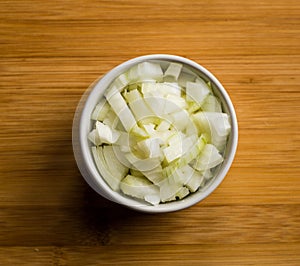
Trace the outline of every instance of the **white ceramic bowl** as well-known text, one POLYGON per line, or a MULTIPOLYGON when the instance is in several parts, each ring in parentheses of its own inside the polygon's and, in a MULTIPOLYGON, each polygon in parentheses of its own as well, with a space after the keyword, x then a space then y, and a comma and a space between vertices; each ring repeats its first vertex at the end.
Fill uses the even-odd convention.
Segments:
POLYGON ((162 54, 154 54, 134 58, 119 65, 110 71, 101 78, 92 84, 82 97, 79 103, 74 117, 73 126, 72 138, 74 155, 79 169, 81 173, 87 182, 97 193, 110 200, 128 207, 134 210, 151 213, 158 213, 176 211, 192 206, 205 198, 215 190, 222 181, 227 173, 231 165, 235 155, 238 139, 238 128, 236 114, 232 103, 226 91, 219 81, 217 80, 215 76, 202 66, 193 61, 179 56, 162 54), (155 61, 179 62, 206 80, 210 80, 213 86, 213 91, 219 98, 222 103, 223 109, 230 117, 231 126, 231 130, 224 154, 224 161, 218 170, 216 175, 204 189, 191 194, 182 200, 165 203, 153 206, 126 196, 111 189, 104 180, 99 173, 94 162, 91 152, 91 145, 87 137, 92 127, 93 123, 90 118, 93 110, 95 106, 103 96, 104 92, 113 80, 128 69, 137 64, 148 60, 155 61))

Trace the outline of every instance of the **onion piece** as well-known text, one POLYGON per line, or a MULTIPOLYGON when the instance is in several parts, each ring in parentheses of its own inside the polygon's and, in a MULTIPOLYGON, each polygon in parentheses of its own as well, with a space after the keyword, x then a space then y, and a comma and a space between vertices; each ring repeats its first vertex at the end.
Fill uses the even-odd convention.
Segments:
POLYGON ((220 113, 222 112, 222 108, 220 103, 218 99, 213 95, 208 95, 204 101, 201 107, 201 108, 203 111, 212 112, 216 112, 220 113))
POLYGON ((120 180, 123 179, 128 172, 129 168, 121 163, 116 156, 112 146, 110 145, 105 145, 102 150, 105 161, 108 168, 111 173, 120 180))
POLYGON ((160 64, 149 62, 144 62, 132 67, 128 72, 128 77, 131 82, 152 80, 156 80, 161 81, 163 77, 163 72, 161 68, 160 64))
POLYGON ((99 121, 96 121, 96 130, 100 139, 102 143, 111 144, 116 142, 120 135, 121 134, 117 131, 110 128, 110 126, 106 125, 99 121))
POLYGON ((149 180, 144 177, 139 177, 131 175, 127 175, 120 183, 120 188, 121 190, 124 194, 149 201, 153 204, 158 204, 157 200, 159 197, 159 188, 155 185, 152 184, 149 180), (154 198, 148 196, 155 196, 155 200, 154 198))
POLYGON ((180 86, 185 88, 186 86, 187 82, 194 82, 196 78, 196 75, 184 72, 185 71, 182 71, 179 76, 178 79, 178 83, 180 86))
POLYGON ((188 189, 192 192, 198 191, 197 190, 204 182, 204 177, 202 173, 198 171, 194 171, 193 174, 186 184, 185 184, 188 189))
POLYGON ((118 191, 119 189, 120 182, 121 180, 116 178, 108 169, 106 162, 103 155, 103 151, 101 146, 97 147, 95 147, 95 146, 91 148, 92 154, 97 167, 103 178, 107 183, 113 190, 118 191))
POLYGON ((181 72, 182 66, 183 68, 182 64, 177 63, 173 62, 171 62, 168 67, 164 74, 164 80, 177 81, 178 78, 181 72))
POLYGON ((200 133, 204 133, 210 143, 214 144, 221 152, 223 150, 225 145, 227 141, 227 136, 229 135, 231 127, 230 126, 229 119, 228 115, 224 113, 214 112, 197 112, 196 114, 192 115, 192 118, 200 133))
POLYGON ((108 95, 107 94, 107 99, 110 105, 119 118, 121 122, 126 130, 127 131, 129 131, 136 125, 136 121, 133 115, 126 102, 122 96, 119 92, 115 92, 108 95))
POLYGON ((200 107, 206 97, 210 92, 210 91, 207 85, 204 86, 204 85, 200 83, 188 82, 187 81, 186 88, 186 97, 187 101, 193 101, 200 105, 200 107))
POLYGON ((106 114, 110 109, 110 107, 105 98, 102 98, 99 102, 94 109, 94 110, 91 116, 91 119, 96 120, 103 121, 105 119, 106 115, 106 114))
POLYGON ((195 170, 202 171, 208 169, 210 169, 218 165, 223 162, 223 158, 221 154, 220 154, 218 150, 214 145, 210 144, 206 144, 202 151, 201 152, 199 158, 198 158, 193 166, 195 170))
POLYGON ((132 164, 133 168, 133 169, 141 171, 141 172, 148 171, 152 170, 159 165, 160 165, 161 161, 160 158, 150 158, 142 159, 135 156, 132 152, 127 152, 129 153, 125 153, 125 156, 128 161, 132 164))

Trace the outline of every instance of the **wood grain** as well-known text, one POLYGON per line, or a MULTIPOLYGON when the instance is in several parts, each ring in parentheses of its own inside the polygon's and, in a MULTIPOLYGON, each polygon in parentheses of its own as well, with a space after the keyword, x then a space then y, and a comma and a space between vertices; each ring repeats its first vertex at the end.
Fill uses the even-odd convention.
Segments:
POLYGON ((300 2, 295 0, 255 0, 250 2, 234 0, 174 1, 127 0, 107 1, 79 0, 75 1, 3 0, 0 4, 0 141, 0 265, 221 265, 300 265, 300 35, 300 2), (71 132, 73 115, 80 97, 92 82, 118 64, 133 57, 150 53, 165 53, 181 55, 196 61, 214 73, 227 90, 236 108, 239 124, 239 146, 232 168, 219 188, 203 202, 183 211, 160 215, 146 215, 125 209, 100 197, 85 183, 78 170, 72 153, 71 132))
POLYGON ((31 247, 8 247, 0 248, 0 256, 5 256, 3 263, 10 265, 23 265, 25 259, 29 265, 37 266, 64 265, 142 265, 158 265, 194 265, 200 263, 203 265, 232 265, 236 266, 241 265, 289 265, 298 266, 299 262, 297 254, 300 252, 299 245, 291 244, 284 244, 256 245, 249 244, 241 245, 224 245, 206 245, 202 246, 194 245, 163 245, 156 249, 151 245, 140 246, 140 245, 127 247, 123 245, 116 245, 115 249, 105 246, 93 247, 79 246, 75 246, 71 248, 59 247, 43 247, 39 248, 31 247), (144 252, 149 249, 152 252, 144 252))

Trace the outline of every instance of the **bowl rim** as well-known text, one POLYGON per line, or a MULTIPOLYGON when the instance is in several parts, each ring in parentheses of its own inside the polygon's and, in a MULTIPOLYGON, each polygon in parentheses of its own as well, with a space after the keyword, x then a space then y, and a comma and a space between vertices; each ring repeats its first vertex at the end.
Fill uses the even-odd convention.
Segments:
POLYGON ((237 148, 238 140, 238 123, 234 107, 230 98, 224 87, 214 75, 204 67, 196 62, 181 56, 168 54, 150 54, 133 58, 122 63, 112 69, 99 80, 90 90, 83 107, 79 120, 79 148, 86 171, 84 177, 89 184, 94 184, 93 189, 101 195, 110 200, 135 210, 143 212, 154 213, 171 212, 187 208, 203 200, 215 190, 221 183, 224 179, 230 168, 234 159, 237 148), (190 67, 196 71, 201 73, 214 83, 215 87, 221 95, 223 102, 225 102, 227 111, 230 117, 231 126, 230 141, 230 146, 228 150, 227 156, 222 165, 214 180, 204 191, 192 193, 188 197, 178 201, 171 202, 155 205, 148 205, 132 198, 128 198, 117 192, 112 190, 102 177, 97 168, 92 157, 87 137, 87 127, 91 125, 90 115, 95 106, 92 102, 98 101, 103 96, 104 92, 115 78, 133 66, 139 63, 152 60, 178 62, 190 67))

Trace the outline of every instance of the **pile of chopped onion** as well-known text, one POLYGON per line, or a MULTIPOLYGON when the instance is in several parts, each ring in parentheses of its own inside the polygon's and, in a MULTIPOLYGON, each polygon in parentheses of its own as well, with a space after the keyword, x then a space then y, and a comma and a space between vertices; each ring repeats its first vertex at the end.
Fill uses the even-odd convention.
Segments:
POLYGON ((214 94, 210 83, 188 70, 179 63, 171 62, 164 68, 158 63, 149 61, 138 64, 134 66, 114 80, 92 113, 91 119, 95 121, 94 126, 88 137, 92 144, 91 150, 97 167, 101 175, 111 188, 126 195, 143 200, 154 205, 165 202, 182 199, 191 193, 203 188, 214 175, 214 169, 223 162, 223 154, 230 130, 229 116, 222 112, 222 107, 220 101, 214 94))

